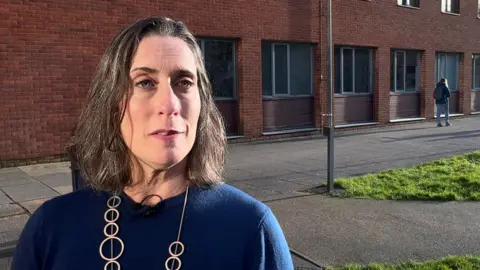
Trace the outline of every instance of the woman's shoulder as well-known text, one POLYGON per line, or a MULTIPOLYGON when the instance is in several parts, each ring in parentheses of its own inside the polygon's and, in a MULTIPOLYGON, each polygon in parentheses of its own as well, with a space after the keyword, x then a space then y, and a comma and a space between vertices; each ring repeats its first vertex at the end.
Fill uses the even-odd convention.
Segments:
POLYGON ((196 204, 200 206, 200 207, 212 209, 217 213, 222 215, 229 214, 246 217, 256 220, 260 220, 271 210, 268 206, 241 190, 233 186, 226 184, 222 184, 217 186, 202 190, 197 198, 196 204))
POLYGON ((251 269, 293 269, 292 262, 288 246, 281 227, 272 211, 267 205, 244 192, 232 186, 225 184, 203 191, 204 195, 198 196, 203 198, 200 202, 205 201, 205 207, 200 209, 199 213, 204 221, 205 231, 214 231, 216 236, 224 242, 229 243, 235 243, 243 248, 241 252, 236 252, 236 254, 242 254, 247 261, 243 262, 251 269))
POLYGON ((42 214, 47 216, 53 214, 57 216, 63 213, 67 212, 72 213, 80 211, 85 210, 91 209, 90 206, 106 199, 102 191, 96 191, 91 188, 87 187, 68 193, 69 194, 60 195, 49 200, 44 203, 38 208, 44 213, 42 214))
POLYGON ((44 202, 31 216, 26 224, 22 234, 24 239, 32 239, 32 237, 45 236, 53 233, 64 226, 70 226, 80 219, 84 218, 89 213, 94 209, 93 205, 102 200, 102 194, 89 188, 85 188, 67 194, 58 196, 44 202))
POLYGON ((222 205, 227 205, 231 207, 254 209, 258 208, 263 211, 268 208, 265 204, 243 191, 231 185, 223 183, 217 186, 212 187, 203 192, 203 196, 207 197, 218 206, 222 205))

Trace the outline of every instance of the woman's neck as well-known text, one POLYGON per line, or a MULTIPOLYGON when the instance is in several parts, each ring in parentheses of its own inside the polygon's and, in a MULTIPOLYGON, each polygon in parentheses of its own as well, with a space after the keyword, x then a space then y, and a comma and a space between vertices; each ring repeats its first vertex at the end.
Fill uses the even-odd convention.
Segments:
POLYGON ((148 172, 144 167, 144 174, 147 179, 142 180, 134 179, 133 184, 125 188, 124 191, 130 198, 136 202, 151 205, 157 204, 160 200, 157 196, 160 196, 164 200, 180 194, 184 192, 189 183, 186 171, 186 166, 180 163, 164 171, 159 172, 154 179, 150 179, 154 172, 151 168, 148 172), (156 196, 151 196, 148 198, 146 197, 150 195, 158 195, 156 196))

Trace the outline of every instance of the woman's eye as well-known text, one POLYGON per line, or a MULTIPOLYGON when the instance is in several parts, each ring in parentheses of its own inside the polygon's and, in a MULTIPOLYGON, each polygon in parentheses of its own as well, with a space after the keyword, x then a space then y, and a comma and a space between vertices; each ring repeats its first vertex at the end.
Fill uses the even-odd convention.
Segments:
POLYGON ((182 80, 180 81, 176 84, 185 89, 187 89, 193 86, 193 82, 189 80, 182 80))
POLYGON ((149 89, 155 87, 155 84, 152 80, 148 79, 147 80, 143 80, 135 84, 135 86, 142 88, 149 89))

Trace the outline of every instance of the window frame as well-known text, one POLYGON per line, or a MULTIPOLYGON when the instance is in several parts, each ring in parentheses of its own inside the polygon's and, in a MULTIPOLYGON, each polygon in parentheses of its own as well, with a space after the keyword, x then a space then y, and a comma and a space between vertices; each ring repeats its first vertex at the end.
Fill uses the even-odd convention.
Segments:
POLYGON ((373 61, 374 63, 373 54, 373 49, 371 48, 343 46, 338 46, 340 49, 340 93, 337 93, 334 88, 334 94, 342 96, 357 95, 371 95, 373 92, 373 61), (356 93, 355 90, 356 89, 355 82, 355 64, 356 52, 355 54, 356 49, 364 49, 368 50, 369 54, 369 92, 365 93, 356 93), (353 88, 352 92, 344 92, 344 50, 352 50, 352 84, 353 88))
POLYGON ((457 84, 454 90, 449 83, 449 87, 450 91, 455 92, 459 90, 460 82, 460 53, 438 52, 436 55, 435 75, 436 79, 435 84, 441 79, 439 68, 440 66, 441 56, 444 55, 445 57, 445 70, 448 70, 448 59, 447 55, 455 55, 456 63, 457 64, 456 73, 457 84))
POLYGON ((411 4, 412 0, 406 0, 406 4, 403 4, 403 0, 397 0, 397 5, 403 7, 411 8, 416 9, 420 9, 420 0, 418 0, 418 6, 413 5, 411 4))
MULTIPOLYGON (((232 48, 233 80, 233 92, 231 97, 219 97, 215 96, 213 90, 213 85, 212 88, 212 95, 215 101, 216 100, 237 100, 238 96, 237 94, 238 88, 238 80, 237 82, 238 74, 237 51, 237 40, 233 39, 221 38, 209 38, 197 37, 197 41, 199 42, 199 46, 201 50, 202 56, 205 65, 205 41, 212 41, 231 42, 232 44, 232 48)), ((205 66, 205 70, 207 73, 209 80, 211 80, 210 76, 207 71, 205 66)))
POLYGON ((480 0, 478 0, 477 9, 477 18, 480 19, 480 0))
POLYGON ((441 12, 447 14, 456 15, 460 15, 461 10, 460 9, 460 0, 442 0, 440 1, 441 5, 441 12), (458 11, 453 11, 452 9, 452 5, 451 5, 453 1, 458 1, 458 11), (450 1, 450 10, 448 10, 448 1, 450 1))
POLYGON ((271 42, 270 46, 272 75, 271 74, 272 91, 271 95, 264 95, 262 92, 262 96, 267 98, 278 97, 310 97, 314 95, 315 74, 314 67, 314 46, 308 43, 298 43, 276 42, 271 42), (291 94, 291 79, 290 54, 291 56, 290 49, 290 45, 305 45, 309 46, 310 52, 310 75, 311 79, 310 86, 310 94, 291 94), (286 46, 287 50, 287 94, 282 93, 276 94, 275 80, 276 76, 275 67, 275 46, 286 46))
POLYGON ((394 70, 390 72, 392 73, 393 71, 393 84, 395 85, 391 85, 391 92, 396 93, 418 93, 420 90, 420 73, 421 75, 420 68, 420 53, 419 51, 411 50, 393 50, 390 52, 394 54, 394 64, 393 62, 394 70), (409 52, 414 52, 416 55, 416 66, 415 83, 415 87, 414 91, 407 89, 406 82, 407 71, 406 73, 407 65, 407 53, 409 52), (404 65, 403 70, 404 68, 403 75, 404 89, 402 90, 397 89, 397 53, 403 53, 404 55, 404 65))
POLYGON ((480 87, 476 88, 475 87, 475 79, 479 80, 480 82, 480 76, 479 78, 475 78, 476 67, 475 65, 477 61, 480 62, 480 54, 472 54, 472 91, 480 91, 480 87))

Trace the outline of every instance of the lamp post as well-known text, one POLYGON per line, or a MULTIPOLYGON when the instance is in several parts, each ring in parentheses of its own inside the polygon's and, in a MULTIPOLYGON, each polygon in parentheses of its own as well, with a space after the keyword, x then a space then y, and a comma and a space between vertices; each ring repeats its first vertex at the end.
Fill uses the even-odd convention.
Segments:
POLYGON ((328 153, 328 159, 327 164, 328 168, 327 177, 328 184, 327 185, 327 189, 330 194, 334 192, 334 134, 333 111, 333 87, 332 80, 333 82, 332 47, 332 0, 327 0, 328 2, 327 8, 328 34, 328 130, 327 134, 328 138, 328 145, 327 149, 328 153))

